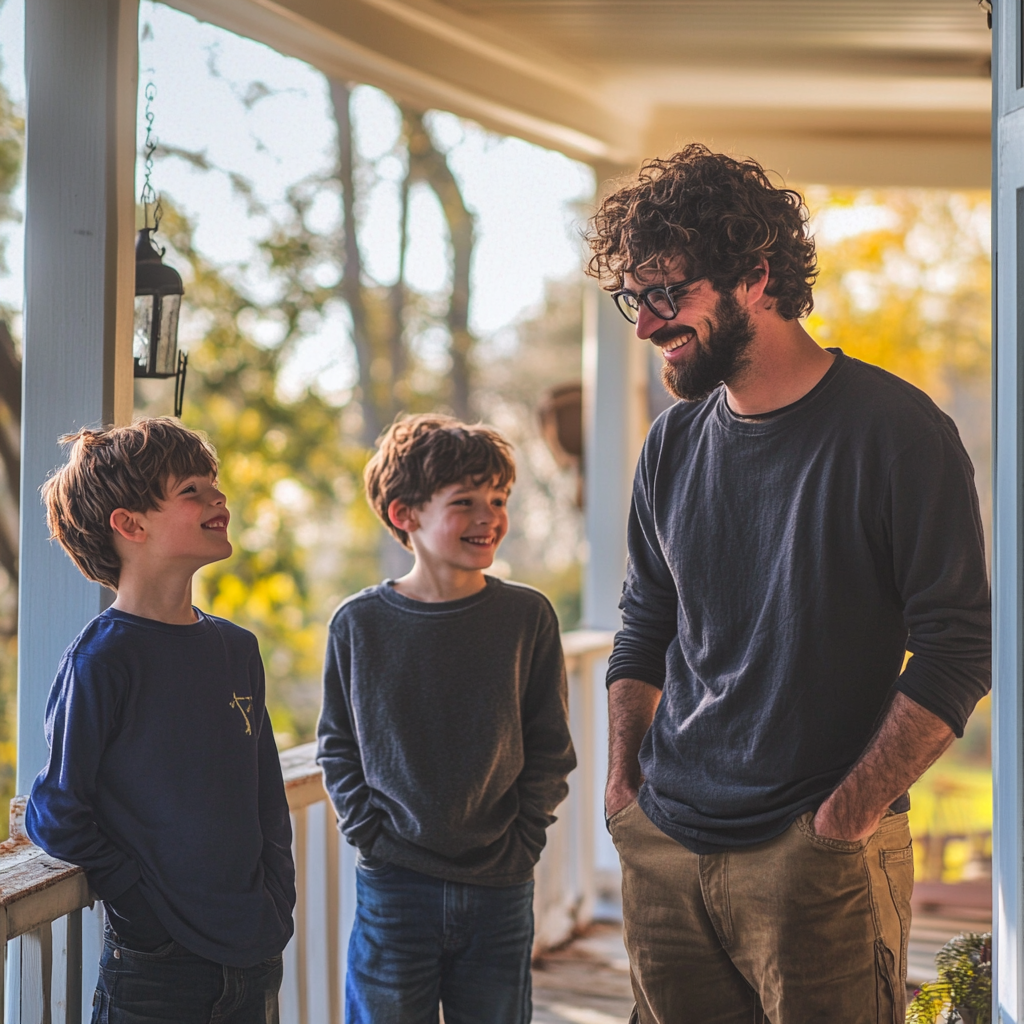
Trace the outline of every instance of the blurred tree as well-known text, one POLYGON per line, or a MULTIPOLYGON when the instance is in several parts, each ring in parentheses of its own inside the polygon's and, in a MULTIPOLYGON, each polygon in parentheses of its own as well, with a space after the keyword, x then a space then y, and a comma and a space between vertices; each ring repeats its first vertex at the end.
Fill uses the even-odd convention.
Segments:
MULTIPOLYGON (((354 499, 365 457, 363 445, 345 438, 341 408, 308 386, 295 395, 281 393, 280 375, 303 335, 303 307, 287 298, 261 306, 195 248, 191 223, 164 197, 165 214, 160 233, 185 280, 181 331, 199 335, 189 348, 189 375, 183 422, 208 432, 220 455, 220 479, 232 513, 231 535, 236 551, 229 560, 208 567, 199 575, 197 600, 212 612, 242 624, 258 634, 267 671, 269 702, 281 744, 310 737, 319 704, 319 677, 328 604, 339 583, 339 534, 347 537, 354 552, 375 534, 367 507, 354 499), (259 343, 253 334, 261 322, 277 324, 281 338, 273 344, 259 343)), ((157 389, 137 389, 138 411, 157 414, 168 400, 166 385, 155 402, 147 397, 157 389)), ((372 568, 350 557, 345 568, 353 587, 373 580, 372 568)))
POLYGON ((922 388, 941 402, 960 381, 987 378, 990 370, 990 306, 989 199, 987 193, 954 193, 941 191, 895 189, 882 191, 827 191, 814 206, 822 230, 817 241, 822 272, 814 289, 815 309, 808 321, 808 330, 826 344, 838 346, 849 354, 884 367, 922 388), (878 228, 854 232, 830 242, 830 225, 846 214, 855 225, 857 216, 884 221, 878 228))

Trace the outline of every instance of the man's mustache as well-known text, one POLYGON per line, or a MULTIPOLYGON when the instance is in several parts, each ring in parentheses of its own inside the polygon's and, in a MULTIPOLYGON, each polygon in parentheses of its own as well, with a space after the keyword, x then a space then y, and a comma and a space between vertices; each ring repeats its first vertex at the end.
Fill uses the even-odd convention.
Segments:
POLYGON ((690 335, 697 336, 696 328, 688 325, 674 324, 667 324, 650 335, 650 341, 659 347, 664 347, 672 341, 685 335, 690 335))

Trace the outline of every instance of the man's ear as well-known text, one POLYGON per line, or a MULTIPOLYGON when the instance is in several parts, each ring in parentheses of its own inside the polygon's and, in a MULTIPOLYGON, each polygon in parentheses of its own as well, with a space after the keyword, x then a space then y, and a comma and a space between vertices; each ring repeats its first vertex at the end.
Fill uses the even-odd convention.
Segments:
POLYGON ((738 298, 741 303, 751 307, 760 302, 765 297, 765 293, 770 277, 770 272, 767 260, 762 259, 759 265, 746 276, 740 283, 738 287, 739 294, 738 298))
POLYGON ((417 510, 412 506, 398 499, 393 499, 387 509, 388 518, 393 526, 407 533, 413 532, 419 527, 418 518, 416 514, 417 510))
POLYGON ((123 508, 117 508, 110 514, 109 524, 114 533, 129 542, 138 543, 144 542, 146 538, 146 532, 139 513, 131 512, 123 508))

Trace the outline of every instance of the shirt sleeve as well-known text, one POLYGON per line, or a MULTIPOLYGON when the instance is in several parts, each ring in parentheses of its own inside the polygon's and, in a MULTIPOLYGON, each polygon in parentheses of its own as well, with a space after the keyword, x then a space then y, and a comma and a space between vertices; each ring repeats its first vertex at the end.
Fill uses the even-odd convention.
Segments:
POLYGON ((295 868, 291 850, 292 834, 289 810, 280 761, 269 713, 264 709, 263 720, 258 733, 259 813, 263 843, 261 855, 266 882, 278 903, 284 906, 289 916, 296 903, 295 868))
POLYGON ((636 679, 662 689, 666 676, 666 651, 677 634, 677 616, 678 598, 674 578, 664 558, 657 536, 646 471, 649 438, 636 470, 627 534, 627 566, 620 607, 622 614, 622 628, 616 635, 607 673, 608 686, 620 679, 636 679))
POLYGON ((896 686, 899 691, 946 722, 958 737, 962 735, 970 712, 991 686, 991 618, 983 532, 971 463, 951 422, 946 427, 912 443, 894 460, 890 473, 887 516, 890 526, 895 581, 903 604, 911 657, 896 686))
POLYGON ((34 782, 26 812, 26 830, 33 841, 50 855, 84 868, 91 888, 103 900, 116 900, 140 879, 140 868, 125 852, 113 844, 96 822, 94 812, 97 773, 104 751, 119 727, 122 709, 127 695, 127 680, 114 668, 88 657, 66 654, 50 692, 45 717, 45 733, 50 752, 47 764, 34 782))
POLYGON ((317 730, 318 740, 317 762, 323 768, 325 785, 339 818, 342 832, 351 844, 362 850, 369 850, 380 831, 381 813, 372 805, 372 791, 366 782, 350 702, 350 687, 351 649, 333 625, 329 632, 325 659, 322 708, 317 730))
POLYGON ((523 710, 523 733, 524 765, 517 781, 519 800, 518 824, 520 836, 536 860, 545 845, 545 829, 556 820, 553 812, 569 793, 566 778, 576 766, 576 758, 569 730, 567 684, 558 623, 553 609, 545 602, 532 657, 523 710))

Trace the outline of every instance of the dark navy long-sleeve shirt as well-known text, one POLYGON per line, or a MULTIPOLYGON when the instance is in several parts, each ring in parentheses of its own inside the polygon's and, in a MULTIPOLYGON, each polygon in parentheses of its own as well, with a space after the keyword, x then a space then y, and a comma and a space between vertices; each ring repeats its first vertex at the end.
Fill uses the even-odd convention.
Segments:
POLYGON ((65 652, 48 700, 45 729, 50 749, 49 762, 34 783, 26 814, 26 828, 33 841, 54 856, 84 868, 93 891, 103 900, 115 901, 135 885, 169 934, 190 951, 219 963, 246 968, 280 952, 291 936, 295 894, 289 814, 277 750, 265 705, 264 672, 255 636, 234 624, 199 612, 199 621, 190 625, 165 624, 109 609, 91 621, 65 652))
POLYGON ((629 527, 629 561, 622 601, 623 623, 609 664, 608 681, 631 677, 663 689, 660 705, 641 749, 641 807, 658 828, 698 853, 764 841, 782 832, 799 814, 820 805, 864 751, 895 688, 946 722, 958 736, 990 681, 990 616, 984 545, 972 467, 953 423, 926 395, 897 377, 837 352, 836 361, 806 398, 766 419, 742 419, 730 412, 723 387, 703 402, 675 404, 653 424, 637 469, 629 527), (913 655, 901 675, 906 650, 913 655))

